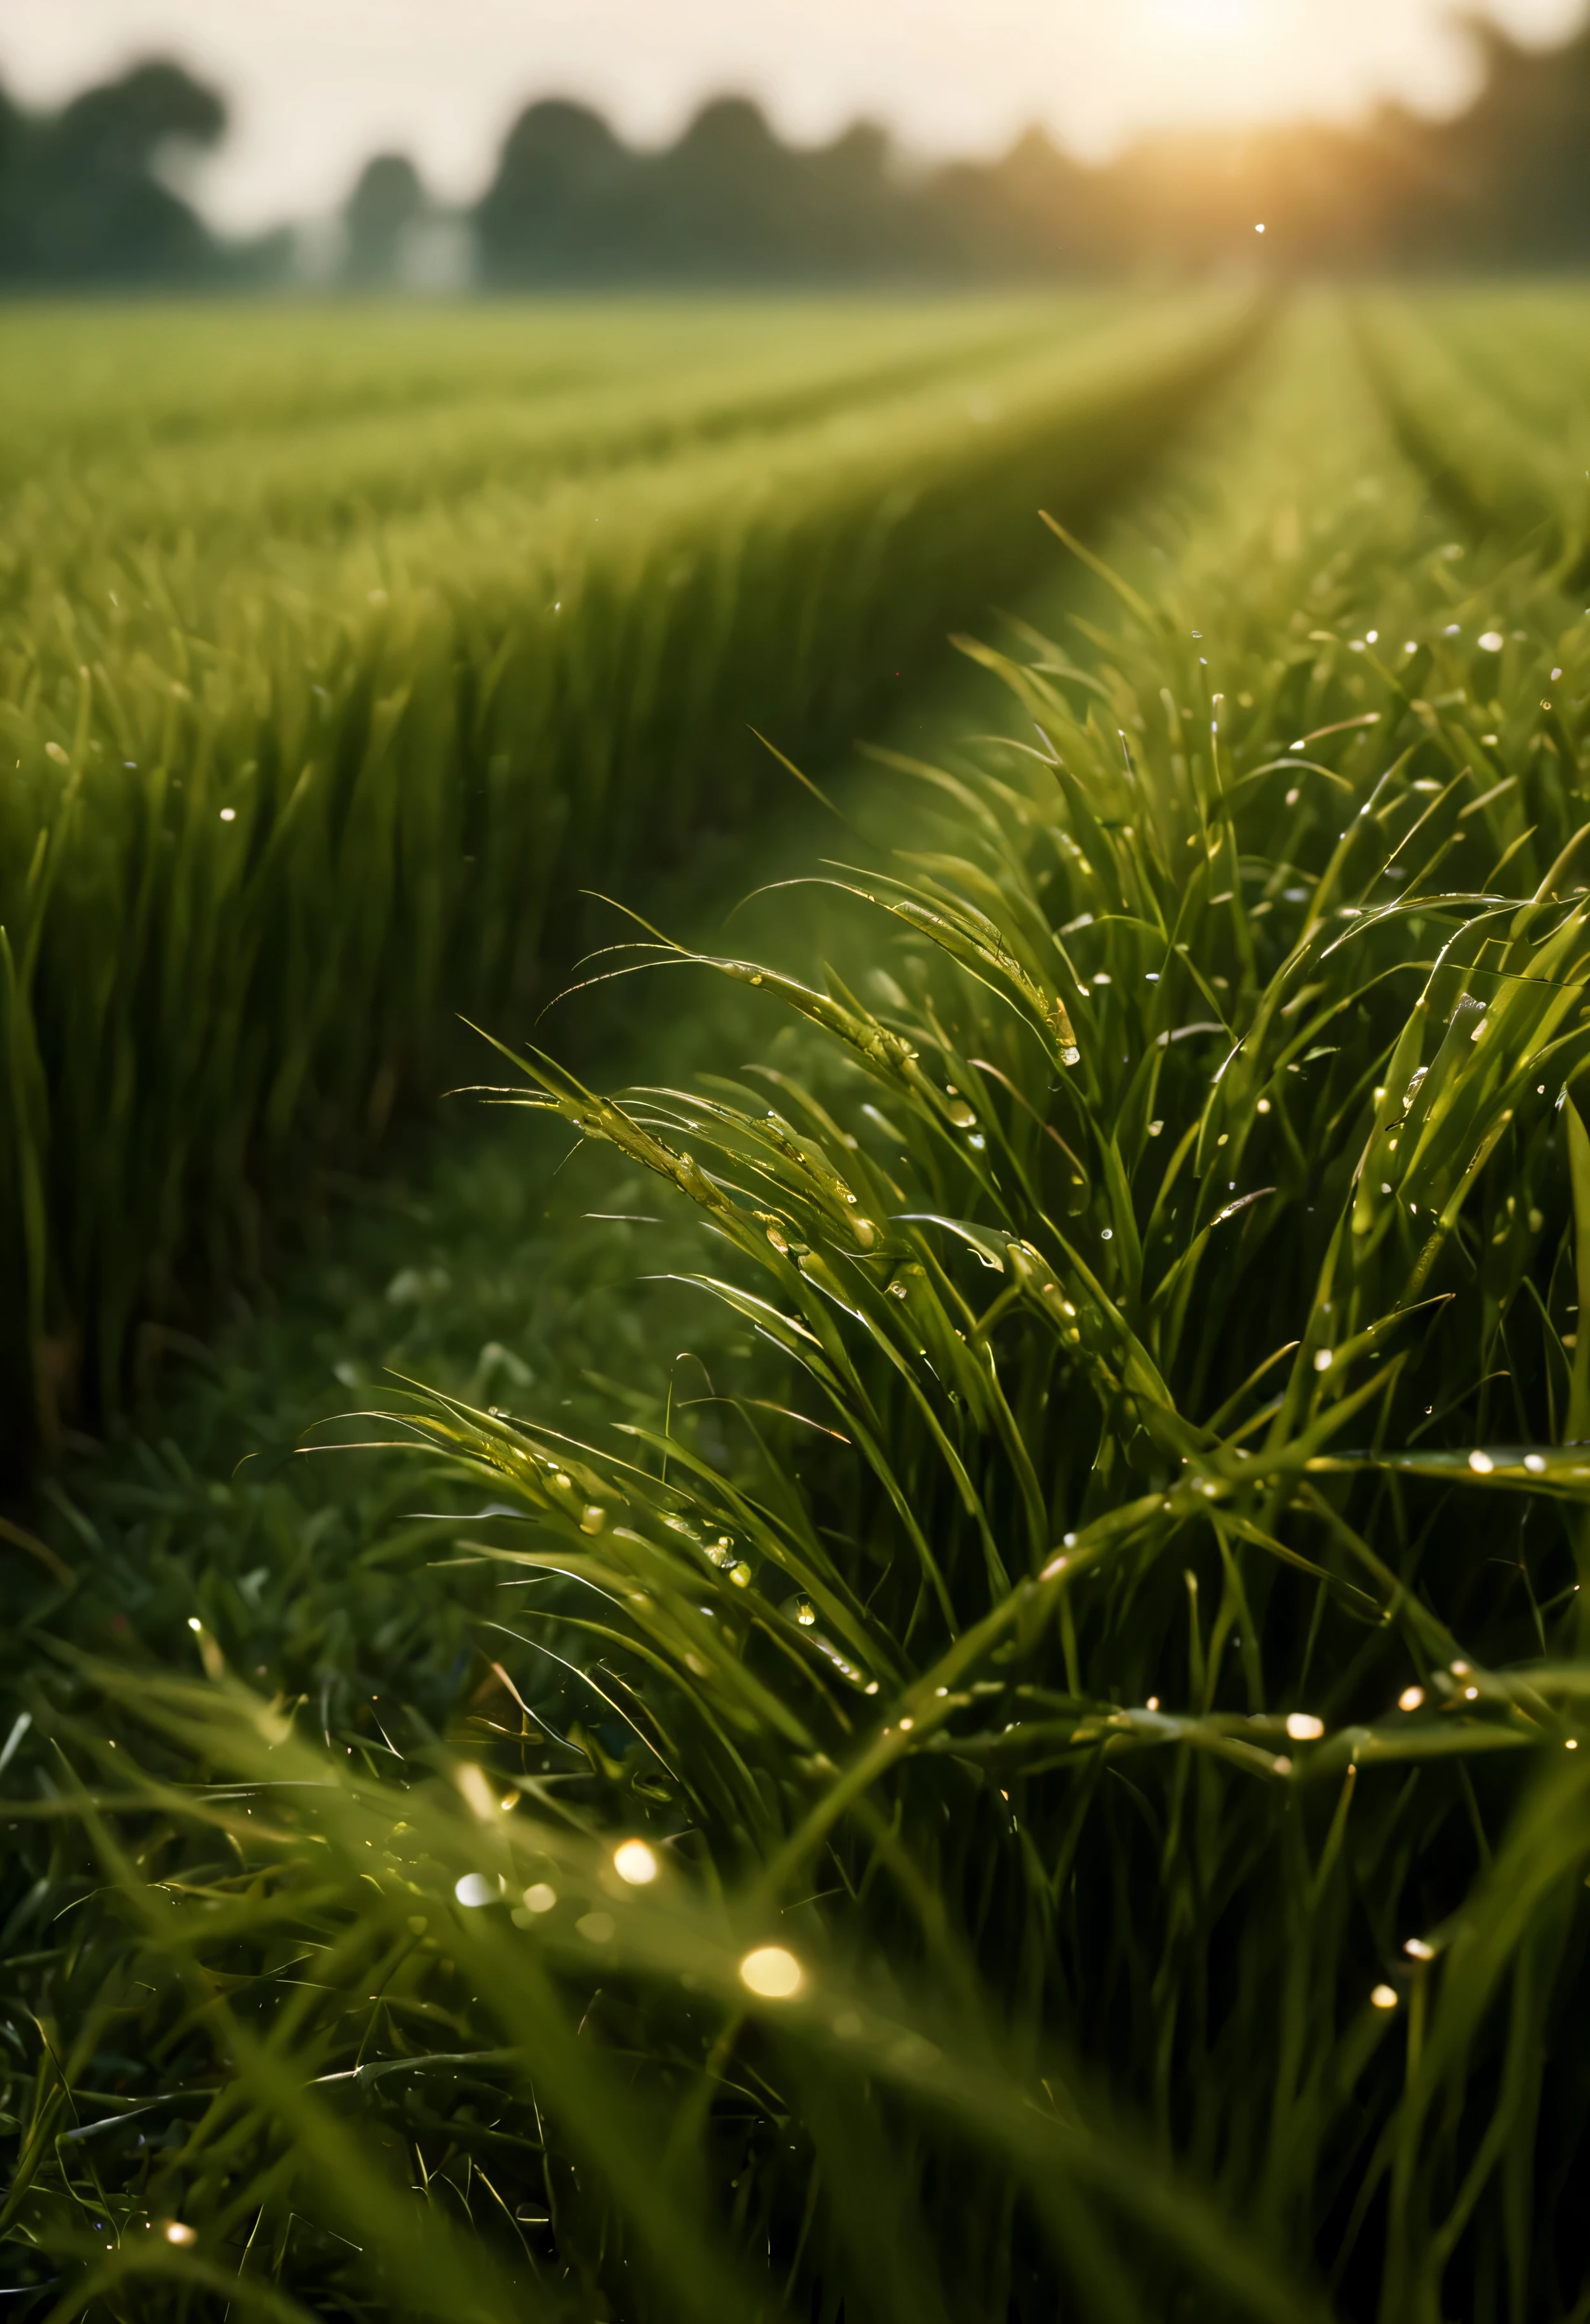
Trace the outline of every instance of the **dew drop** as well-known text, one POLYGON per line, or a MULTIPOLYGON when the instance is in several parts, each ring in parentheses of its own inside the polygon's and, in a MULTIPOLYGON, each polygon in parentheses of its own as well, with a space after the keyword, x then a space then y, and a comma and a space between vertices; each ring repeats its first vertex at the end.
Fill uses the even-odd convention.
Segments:
POLYGON ((781 1946, 766 1946, 749 1951, 740 1962, 740 1978, 750 1991, 766 1999, 786 1999, 795 1997, 804 1982, 803 1970, 795 1955, 781 1946))

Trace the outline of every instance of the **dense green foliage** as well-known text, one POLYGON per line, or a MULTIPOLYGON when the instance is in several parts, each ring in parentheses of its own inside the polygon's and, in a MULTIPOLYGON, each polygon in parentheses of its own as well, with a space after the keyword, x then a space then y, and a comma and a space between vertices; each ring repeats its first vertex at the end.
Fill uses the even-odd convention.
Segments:
POLYGON ((190 160, 221 139, 227 112, 222 97, 170 61, 148 61, 78 94, 52 115, 23 110, 0 88, 0 285, 5 287, 203 279, 218 272, 219 253, 196 210, 166 181, 173 161, 190 160))
POLYGON ((1586 785, 1590 630, 1561 584, 1576 512, 1548 443, 1523 518, 1467 455, 1495 392, 1465 369, 1462 312, 1318 306, 1288 317, 1105 548, 1110 578, 1063 631, 982 659, 1009 691, 1006 736, 897 768, 885 847, 830 846, 822 952, 639 944, 638 1090, 604 1097, 538 1049, 510 1077, 528 1139, 574 1131, 573 1178, 595 1216, 547 1268, 548 1307, 510 1331, 484 1253, 473 1333, 443 1279, 428 1351, 464 1393, 383 1395, 385 1452, 331 1456, 378 1486, 362 1545, 276 1481, 182 1480, 178 1449, 58 1498, 79 1531, 39 1541, 7 1774, 13 2282, 55 2282, 59 2313, 878 2319, 1310 2318, 1564 2324, 1590 2311, 1585 2034, 1590 1812, 1580 1588, 1590 1414, 1586 785), (609 1286, 593 1309, 558 1304, 580 1279, 642 1264, 654 1237, 666 1312, 609 1286), (668 1019, 690 1014, 696 1069, 663 1088, 668 1019))
POLYGON ((314 1156, 350 1149, 408 1088, 435 1089, 446 1013, 519 1010, 577 889, 678 848, 696 825, 742 816, 759 788, 753 719, 789 749, 841 738, 943 628, 1031 563, 1037 500, 1082 507, 1140 456, 1252 327, 1241 301, 1204 296, 1165 310, 1072 307, 504 313, 461 319, 446 355, 412 315, 363 344, 357 318, 207 315, 185 320, 163 351, 159 313, 109 327, 44 313, 14 326, 5 398, 17 418, 0 563, 0 745, 9 761, 0 829, 0 1366, 17 1453, 81 1397, 89 1414, 115 1409, 133 1324, 252 1268, 262 1236, 314 1156), (117 355, 126 369, 108 442, 97 437, 97 383, 117 355), (232 394, 262 339, 268 361, 232 394))

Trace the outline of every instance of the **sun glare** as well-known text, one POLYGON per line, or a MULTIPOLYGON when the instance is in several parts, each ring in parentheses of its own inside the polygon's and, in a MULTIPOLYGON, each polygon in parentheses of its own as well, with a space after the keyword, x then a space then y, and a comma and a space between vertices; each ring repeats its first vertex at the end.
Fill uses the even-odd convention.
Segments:
POLYGON ((1257 0, 1153 0, 1152 14, 1164 27, 1187 38, 1227 42, 1243 36, 1256 27, 1257 0))

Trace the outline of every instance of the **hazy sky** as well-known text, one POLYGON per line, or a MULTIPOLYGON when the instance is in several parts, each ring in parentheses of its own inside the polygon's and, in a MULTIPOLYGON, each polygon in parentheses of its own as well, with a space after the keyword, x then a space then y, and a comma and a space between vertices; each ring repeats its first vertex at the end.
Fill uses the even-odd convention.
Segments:
MULTIPOLYGON (((1028 120, 1044 120, 1079 149, 1098 155, 1148 123, 1354 111, 1377 94, 1396 94, 1436 109, 1457 103, 1472 81, 1472 59, 1446 0, 0 0, 0 76, 23 98, 47 103, 137 55, 178 54, 228 91, 235 122, 225 152, 207 167, 198 189, 211 216, 239 228, 320 210, 340 199, 361 160, 378 147, 409 150, 439 191, 458 198, 478 190, 503 128, 527 96, 560 92, 595 101, 638 140, 666 138, 705 93, 733 88, 759 96, 786 134, 822 137, 862 110, 888 122, 912 146, 930 151, 989 151, 1028 120)), ((1549 39, 1581 21, 1585 0, 1492 0, 1492 14, 1528 39, 1549 39)))

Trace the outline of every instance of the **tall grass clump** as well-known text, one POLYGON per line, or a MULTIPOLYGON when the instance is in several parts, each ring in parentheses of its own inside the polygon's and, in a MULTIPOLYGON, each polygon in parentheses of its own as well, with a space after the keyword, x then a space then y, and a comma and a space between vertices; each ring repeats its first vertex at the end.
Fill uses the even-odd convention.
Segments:
POLYGON ((250 1692, 247 1609, 195 1616, 193 1681, 58 1647, 11 1747, 12 1916, 14 2280, 52 2282, 55 2317, 195 2310, 639 2319, 1378 2319, 1378 2324, 1564 2324, 1590 2311, 1584 2207, 1590 1781, 1580 1595, 1590 1434, 1590 1150, 1584 628, 1547 575, 1444 540, 1332 313, 1304 309, 1155 529, 1115 545, 1115 613, 1002 660, 1018 717, 975 779, 914 766, 914 842, 884 864, 832 865, 862 933, 825 979, 646 940, 658 974, 757 991, 788 1021, 759 1061, 689 1087, 603 1096, 535 1052, 506 1094, 620 1152, 700 1221, 702 1300, 753 1329, 766 1354, 598 1443, 413 1390, 374 1431, 413 1451, 417 1511, 451 1480, 476 1506, 431 1530, 429 1576, 471 1630, 455 1708, 384 1697, 335 1738, 313 1700, 250 1692))
MULTIPOLYGON (((1027 331, 970 368, 943 346, 920 379, 841 397, 837 348, 814 403, 646 458, 633 442, 584 475, 535 470, 511 493, 486 468, 480 488, 347 527, 327 505, 324 543, 277 540, 258 563, 211 558, 199 531, 161 544, 107 513, 103 547, 56 573, 43 519, 11 543, 11 601, 0 631, 0 748, 9 763, 0 813, 0 1359, 13 1466, 75 1408, 101 1417, 117 1406, 138 1317, 202 1315, 204 1296, 259 1267, 262 1241, 312 1161, 376 1131, 401 1093, 437 1086, 440 1033, 455 1008, 516 1019, 584 881, 611 881, 677 846, 697 823, 743 816, 754 799, 752 716, 789 746, 826 748, 954 616, 1020 573, 1039 498, 1089 503, 1147 456, 1254 327, 1250 307, 1205 295, 1080 333, 1027 331)), ((247 477, 247 439, 230 446, 231 472, 247 477)))

